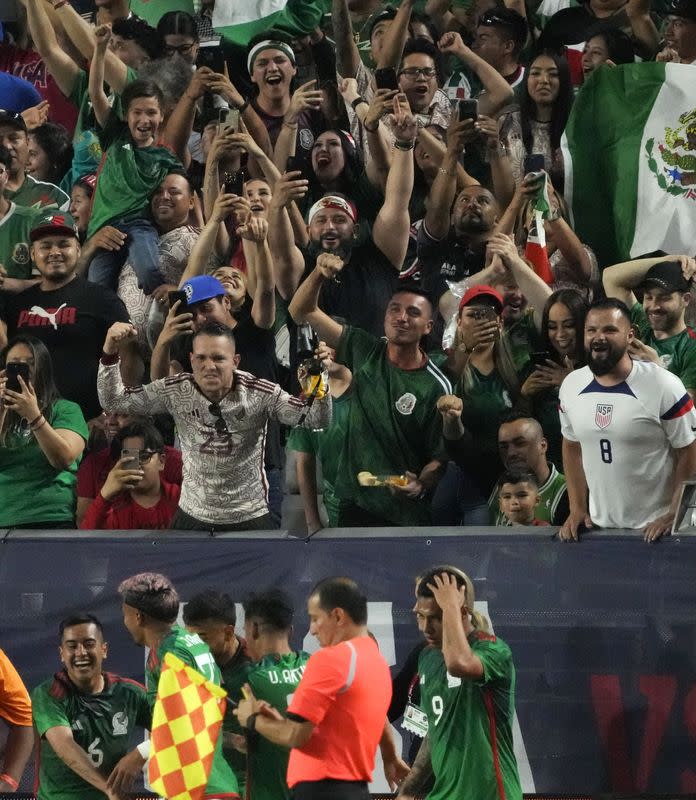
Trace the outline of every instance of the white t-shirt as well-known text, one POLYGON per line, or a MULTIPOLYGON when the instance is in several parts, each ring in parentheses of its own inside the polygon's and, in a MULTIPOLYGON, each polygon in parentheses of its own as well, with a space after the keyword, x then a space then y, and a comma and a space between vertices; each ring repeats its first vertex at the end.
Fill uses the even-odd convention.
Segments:
POLYGON ((588 366, 574 371, 562 383, 559 396, 562 433, 567 440, 581 443, 582 461, 589 490, 589 511, 593 522, 600 527, 640 529, 669 510, 673 487, 674 449, 689 446, 696 438, 696 413, 693 402, 680 379, 665 369, 652 363, 635 361, 627 380, 614 386, 604 387, 597 382, 588 366))

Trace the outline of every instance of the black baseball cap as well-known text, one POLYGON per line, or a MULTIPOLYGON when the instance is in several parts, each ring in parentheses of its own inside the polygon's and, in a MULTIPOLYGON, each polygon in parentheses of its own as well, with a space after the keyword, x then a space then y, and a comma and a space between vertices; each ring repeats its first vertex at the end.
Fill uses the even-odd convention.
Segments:
POLYGON ((696 23, 696 0, 671 0, 666 9, 666 15, 675 16, 687 19, 696 23))
POLYGON ((653 287, 657 287, 671 293, 676 292, 685 293, 691 291, 691 281, 684 278, 680 262, 675 260, 669 260, 660 262, 652 266, 648 271, 641 285, 645 289, 653 287))
POLYGON ((477 22, 477 26, 497 27, 506 29, 510 31, 516 42, 523 45, 526 40, 528 29, 527 20, 515 10, 504 7, 494 7, 480 15, 477 22))
POLYGON ((8 124, 13 125, 16 129, 24 131, 26 134, 27 130, 25 121, 21 114, 10 110, 0 109, 0 124, 8 124))
POLYGON ((387 20, 393 20, 396 15, 396 9, 392 7, 387 7, 382 10, 374 14, 372 18, 369 20, 367 29, 368 39, 371 39, 372 34, 375 27, 379 22, 387 20))

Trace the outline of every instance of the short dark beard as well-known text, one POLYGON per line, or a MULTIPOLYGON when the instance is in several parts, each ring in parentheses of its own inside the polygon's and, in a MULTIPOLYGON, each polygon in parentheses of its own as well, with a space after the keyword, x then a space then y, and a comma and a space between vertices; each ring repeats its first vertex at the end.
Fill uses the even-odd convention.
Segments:
POLYGON ((591 349, 586 352, 587 363, 594 376, 602 376, 611 372, 622 359, 625 351, 620 352, 610 348, 606 355, 599 364, 591 349))

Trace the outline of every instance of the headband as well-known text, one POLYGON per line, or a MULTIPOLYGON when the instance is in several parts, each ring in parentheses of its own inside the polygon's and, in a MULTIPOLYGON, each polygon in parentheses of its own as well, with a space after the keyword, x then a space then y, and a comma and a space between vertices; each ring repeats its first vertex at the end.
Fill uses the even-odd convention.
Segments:
POLYGON ((345 212, 352 220, 355 224, 357 221, 357 211, 353 203, 337 195, 326 195, 318 200, 310 209, 308 216, 308 223, 311 224, 313 218, 321 209, 336 209, 345 212))
POLYGON ((291 47, 286 42, 268 39, 260 42, 253 46, 249 53, 247 61, 247 68, 250 76, 252 72, 255 59, 262 50, 269 49, 276 49, 282 51, 295 66, 295 55, 291 47))

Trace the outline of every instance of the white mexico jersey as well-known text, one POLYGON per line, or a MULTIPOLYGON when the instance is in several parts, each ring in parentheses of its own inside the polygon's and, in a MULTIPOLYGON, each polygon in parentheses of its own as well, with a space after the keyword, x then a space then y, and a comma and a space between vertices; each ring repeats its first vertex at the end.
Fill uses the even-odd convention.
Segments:
POLYGON ((696 414, 693 403, 681 381, 667 370, 652 363, 635 361, 631 372, 624 382, 610 387, 599 385, 588 367, 574 371, 563 381, 559 395, 562 432, 565 439, 581 444, 583 465, 589 489, 591 518, 599 527, 640 529, 669 510, 673 486, 674 457, 672 449, 686 447, 696 439, 696 414))

